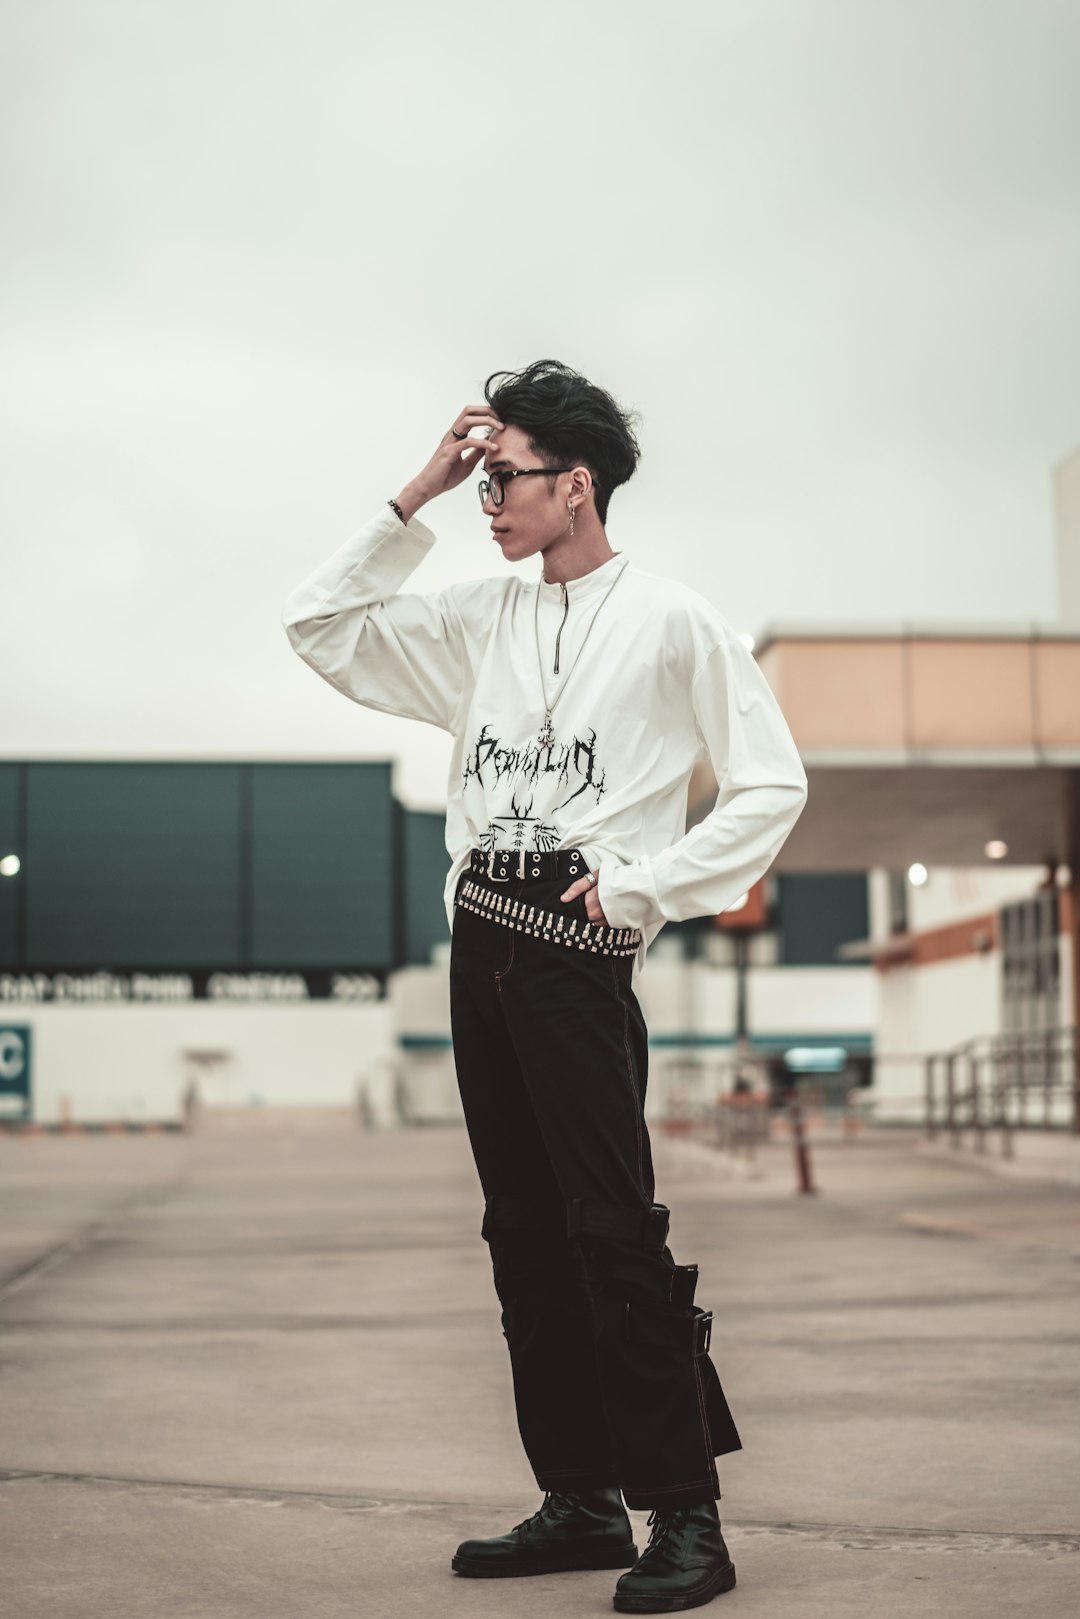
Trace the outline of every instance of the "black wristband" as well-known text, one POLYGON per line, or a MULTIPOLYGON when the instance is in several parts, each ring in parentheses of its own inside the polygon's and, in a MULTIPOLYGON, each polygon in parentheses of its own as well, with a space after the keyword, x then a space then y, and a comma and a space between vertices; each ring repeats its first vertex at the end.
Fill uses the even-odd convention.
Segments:
POLYGON ((405 517, 398 503, 393 499, 389 499, 388 504, 393 510, 403 524, 407 526, 405 517))

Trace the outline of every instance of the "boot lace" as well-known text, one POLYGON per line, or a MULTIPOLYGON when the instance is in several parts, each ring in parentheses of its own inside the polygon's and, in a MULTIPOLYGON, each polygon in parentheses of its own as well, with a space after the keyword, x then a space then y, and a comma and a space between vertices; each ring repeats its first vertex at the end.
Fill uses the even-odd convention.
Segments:
POLYGON ((650 1512, 646 1523, 652 1529, 645 1551, 659 1549, 670 1531, 678 1525, 685 1517, 687 1508, 683 1507, 666 1508, 657 1508, 650 1512))
POLYGON ((522 1522, 514 1526, 513 1532, 539 1525, 546 1516, 556 1515, 572 1509, 577 1498, 568 1492, 554 1491, 545 1491, 544 1499, 540 1507, 522 1522))

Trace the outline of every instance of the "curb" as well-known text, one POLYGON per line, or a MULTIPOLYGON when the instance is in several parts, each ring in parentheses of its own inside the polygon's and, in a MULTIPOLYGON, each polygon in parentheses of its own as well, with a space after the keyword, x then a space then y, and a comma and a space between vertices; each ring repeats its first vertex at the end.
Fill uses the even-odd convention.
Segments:
POLYGON ((65 1122, 47 1123, 28 1121, 0 1120, 0 1134, 31 1136, 46 1134, 150 1134, 184 1132, 186 1126, 180 1121, 147 1122, 139 1121, 101 1121, 82 1123, 65 1122))

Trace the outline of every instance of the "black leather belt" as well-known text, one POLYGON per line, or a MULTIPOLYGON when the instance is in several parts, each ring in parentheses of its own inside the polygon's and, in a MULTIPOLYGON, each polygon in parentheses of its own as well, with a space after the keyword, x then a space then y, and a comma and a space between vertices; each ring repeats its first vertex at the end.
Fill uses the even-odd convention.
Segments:
POLYGON ((508 881, 512 879, 544 878, 548 879, 581 877, 591 869, 577 849, 536 852, 521 850, 500 850, 486 851, 474 848, 471 852, 470 871, 476 875, 483 875, 495 881, 508 881))

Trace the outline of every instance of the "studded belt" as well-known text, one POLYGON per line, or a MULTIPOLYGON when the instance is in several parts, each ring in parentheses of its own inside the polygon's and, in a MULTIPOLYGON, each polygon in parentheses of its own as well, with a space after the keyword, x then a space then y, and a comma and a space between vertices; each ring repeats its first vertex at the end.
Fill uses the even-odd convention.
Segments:
POLYGON ((509 893, 502 894, 466 877, 459 887, 455 904, 492 921, 572 949, 617 956, 637 955, 642 934, 638 928, 618 928, 596 923, 579 924, 576 918, 531 904, 525 899, 513 899, 509 893))

